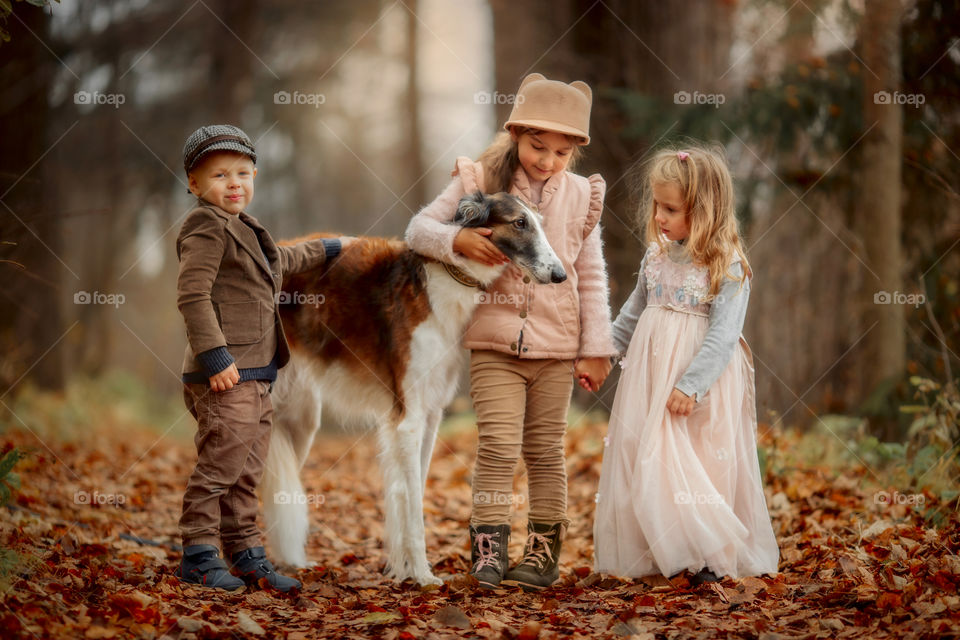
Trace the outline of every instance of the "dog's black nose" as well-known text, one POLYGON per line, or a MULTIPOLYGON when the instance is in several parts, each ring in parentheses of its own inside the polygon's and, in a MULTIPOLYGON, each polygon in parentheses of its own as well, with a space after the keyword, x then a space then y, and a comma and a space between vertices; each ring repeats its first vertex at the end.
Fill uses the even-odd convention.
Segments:
POLYGON ((551 272, 551 283, 560 283, 564 282, 567 278, 565 271, 562 267, 555 267, 551 272))

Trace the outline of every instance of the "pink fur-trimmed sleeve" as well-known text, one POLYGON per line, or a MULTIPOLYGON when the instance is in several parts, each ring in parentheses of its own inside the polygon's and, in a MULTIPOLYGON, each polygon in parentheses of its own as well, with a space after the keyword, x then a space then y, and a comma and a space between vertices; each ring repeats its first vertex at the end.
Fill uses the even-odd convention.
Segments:
POLYGON ((440 261, 457 265, 462 264, 463 259, 452 251, 454 238, 461 228, 457 225, 449 224, 454 218, 460 200, 465 193, 461 179, 455 178, 434 201, 419 211, 411 220, 405 233, 405 239, 409 247, 415 252, 440 261))
POLYGON ((602 247, 601 228, 599 220, 602 213, 605 190, 605 183, 601 176, 594 174, 588 178, 590 186, 590 199, 587 225, 592 227, 585 239, 575 265, 579 280, 578 285, 580 304, 581 333, 579 353, 579 358, 596 357, 608 357, 617 354, 613 344, 611 316, 609 301, 608 279, 602 247))

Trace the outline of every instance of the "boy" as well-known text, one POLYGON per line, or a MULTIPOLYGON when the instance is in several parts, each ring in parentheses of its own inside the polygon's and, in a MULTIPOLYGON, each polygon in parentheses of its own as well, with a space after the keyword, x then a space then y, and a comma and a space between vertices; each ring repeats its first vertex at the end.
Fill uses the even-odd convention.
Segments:
POLYGON ((256 155, 252 141, 241 129, 228 125, 203 126, 189 137, 184 148, 184 168, 189 178, 189 191, 198 197, 198 205, 185 219, 177 240, 179 267, 177 295, 179 309, 184 318, 188 340, 182 372, 185 403, 199 423, 195 441, 199 458, 185 490, 180 528, 184 548, 179 574, 182 581, 231 591, 264 578, 270 586, 283 592, 301 586, 299 581, 277 573, 266 558, 257 523, 258 503, 256 494, 268 448, 272 422, 271 388, 279 370, 291 357, 275 303, 284 275, 307 270, 336 257, 344 243, 337 239, 312 240, 286 247, 277 246, 263 225, 244 211, 253 199, 256 155), (219 543, 241 579, 231 574, 218 552, 219 543))

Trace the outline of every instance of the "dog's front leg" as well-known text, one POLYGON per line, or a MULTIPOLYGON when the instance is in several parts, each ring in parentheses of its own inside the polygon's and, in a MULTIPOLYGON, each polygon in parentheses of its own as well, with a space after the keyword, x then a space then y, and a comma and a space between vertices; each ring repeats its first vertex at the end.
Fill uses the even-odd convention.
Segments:
POLYGON ((426 556, 423 505, 423 496, 424 486, 421 474, 421 455, 426 426, 426 421, 421 412, 408 412, 407 416, 402 420, 397 430, 398 442, 398 460, 405 489, 406 497, 403 513, 402 537, 405 554, 412 567, 414 579, 421 585, 433 584, 438 585, 443 581, 434 576, 426 556))

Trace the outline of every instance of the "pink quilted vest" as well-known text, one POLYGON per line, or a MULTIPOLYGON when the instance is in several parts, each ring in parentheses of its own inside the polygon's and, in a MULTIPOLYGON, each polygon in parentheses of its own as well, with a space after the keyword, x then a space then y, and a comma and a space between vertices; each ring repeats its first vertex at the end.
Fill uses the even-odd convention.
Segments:
MULTIPOLYGON (((544 358, 573 359, 581 352, 581 308, 578 291, 578 274, 574 266, 584 240, 597 224, 601 215, 605 184, 599 175, 586 178, 566 171, 550 178, 543 187, 539 208, 546 237, 562 262, 568 276, 565 282, 557 284, 536 284, 511 264, 499 279, 483 295, 463 340, 463 346, 469 349, 487 349, 514 354, 521 358, 544 358)), ((459 175, 466 193, 483 190, 483 170, 481 164, 465 157, 457 158, 455 175, 459 175)), ((522 168, 518 168, 511 185, 510 193, 530 202, 529 182, 522 168)))

